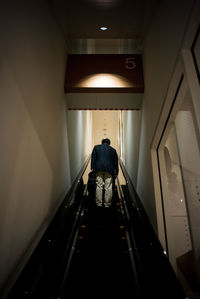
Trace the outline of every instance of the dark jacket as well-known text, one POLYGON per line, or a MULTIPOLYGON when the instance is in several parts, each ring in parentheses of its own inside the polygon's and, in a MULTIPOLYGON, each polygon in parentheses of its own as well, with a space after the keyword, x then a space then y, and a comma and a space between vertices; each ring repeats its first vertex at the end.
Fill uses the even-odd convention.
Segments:
POLYGON ((94 146, 92 153, 91 162, 91 170, 92 168, 95 172, 100 171, 105 171, 113 175, 118 175, 118 158, 116 150, 108 144, 104 143, 105 144, 102 144, 94 146))

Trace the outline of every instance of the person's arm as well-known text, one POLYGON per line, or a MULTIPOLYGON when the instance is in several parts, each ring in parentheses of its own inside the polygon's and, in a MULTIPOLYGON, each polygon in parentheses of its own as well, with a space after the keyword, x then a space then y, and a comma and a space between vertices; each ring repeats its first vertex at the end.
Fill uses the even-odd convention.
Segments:
POLYGON ((116 151, 115 149, 114 162, 114 173, 116 178, 118 175, 119 170, 118 165, 118 156, 116 151))
POLYGON ((92 152, 91 159, 91 171, 94 171, 96 163, 96 148, 94 147, 92 152))

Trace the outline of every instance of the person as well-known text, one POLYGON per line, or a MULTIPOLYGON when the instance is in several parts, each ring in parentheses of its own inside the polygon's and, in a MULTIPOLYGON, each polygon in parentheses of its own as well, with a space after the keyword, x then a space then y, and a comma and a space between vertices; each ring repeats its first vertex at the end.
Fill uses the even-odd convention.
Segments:
POLYGON ((96 187, 95 202, 98 207, 103 207, 108 208, 112 205, 113 187, 113 183, 118 174, 118 156, 116 150, 110 146, 110 139, 106 138, 105 137, 99 145, 95 145, 92 151, 91 160, 91 171, 94 171, 96 174, 96 187))

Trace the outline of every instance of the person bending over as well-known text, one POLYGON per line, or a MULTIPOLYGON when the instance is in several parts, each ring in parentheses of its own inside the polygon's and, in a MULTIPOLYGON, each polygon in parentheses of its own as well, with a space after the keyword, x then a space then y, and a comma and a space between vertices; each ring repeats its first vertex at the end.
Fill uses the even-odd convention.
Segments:
POLYGON ((118 156, 116 150, 110 146, 110 139, 106 138, 105 137, 99 145, 95 145, 92 151, 91 162, 91 170, 96 172, 96 192, 95 199, 97 207, 103 207, 107 208, 111 206, 113 193, 113 188, 114 178, 116 178, 118 174, 118 156))

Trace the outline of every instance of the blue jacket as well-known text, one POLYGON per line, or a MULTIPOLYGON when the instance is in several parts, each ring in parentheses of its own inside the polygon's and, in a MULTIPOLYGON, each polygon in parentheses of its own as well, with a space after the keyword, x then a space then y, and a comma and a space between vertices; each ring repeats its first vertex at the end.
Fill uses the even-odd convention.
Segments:
POLYGON ((116 150, 108 144, 104 143, 105 144, 102 144, 94 146, 92 153, 91 162, 91 170, 92 168, 95 172, 100 171, 105 171, 113 175, 118 175, 118 156, 116 150))

